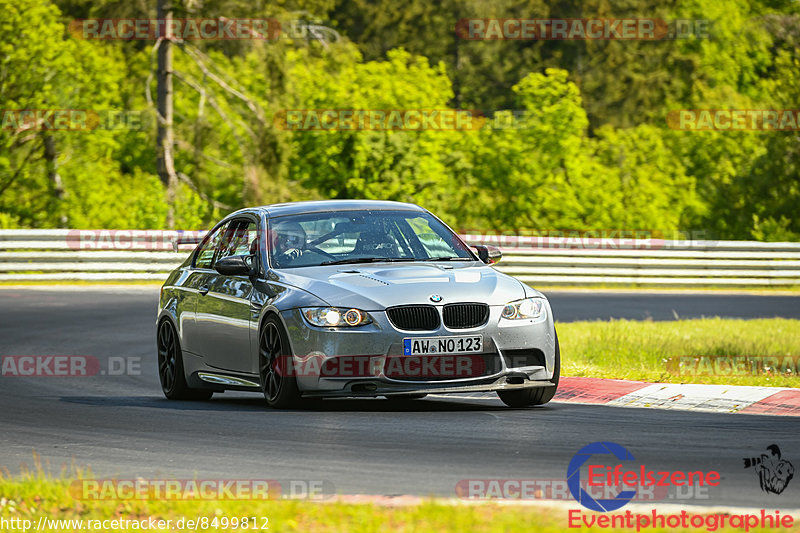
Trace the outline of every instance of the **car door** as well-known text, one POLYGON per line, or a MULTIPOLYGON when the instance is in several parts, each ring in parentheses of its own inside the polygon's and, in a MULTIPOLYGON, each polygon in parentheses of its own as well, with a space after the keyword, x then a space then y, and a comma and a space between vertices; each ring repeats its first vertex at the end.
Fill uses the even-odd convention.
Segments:
POLYGON ((199 246, 194 256, 189 272, 189 276, 182 288, 188 293, 184 299, 184 308, 181 314, 182 347, 185 352, 200 356, 202 341, 196 318, 197 302, 201 295, 201 287, 206 293, 209 277, 216 272, 212 268, 214 256, 221 247, 221 242, 231 224, 227 221, 211 231, 199 246))
POLYGON ((199 291, 195 312, 197 349, 207 365, 215 368, 239 372, 252 372, 252 365, 250 334, 250 302, 253 290, 252 281, 246 276, 229 276, 220 274, 213 269, 215 263, 221 259, 233 255, 246 255, 255 253, 257 263, 258 227, 256 219, 234 219, 223 234, 214 253, 211 268, 206 270, 199 291))

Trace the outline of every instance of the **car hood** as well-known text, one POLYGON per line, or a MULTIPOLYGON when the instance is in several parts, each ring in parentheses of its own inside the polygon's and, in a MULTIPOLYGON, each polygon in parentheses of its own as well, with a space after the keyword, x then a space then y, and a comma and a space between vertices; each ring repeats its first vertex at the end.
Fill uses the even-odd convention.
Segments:
POLYGON ((488 266, 476 263, 409 263, 323 266, 278 270, 274 271, 283 282, 312 293, 332 306, 357 308, 367 311, 378 311, 396 305, 419 304, 431 304, 433 295, 442 296, 439 305, 458 302, 484 302, 490 305, 501 305, 525 297, 525 287, 517 280, 499 272, 488 266))

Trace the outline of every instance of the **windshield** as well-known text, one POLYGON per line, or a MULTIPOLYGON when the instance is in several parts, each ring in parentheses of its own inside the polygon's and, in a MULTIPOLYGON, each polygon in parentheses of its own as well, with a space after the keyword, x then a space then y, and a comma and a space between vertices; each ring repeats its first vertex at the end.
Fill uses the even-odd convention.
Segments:
POLYGON ((416 211, 358 210, 314 213, 277 217, 270 220, 269 235, 270 262, 274 268, 291 268, 337 264, 402 261, 427 261, 476 260, 468 248, 443 224, 430 214, 416 211))

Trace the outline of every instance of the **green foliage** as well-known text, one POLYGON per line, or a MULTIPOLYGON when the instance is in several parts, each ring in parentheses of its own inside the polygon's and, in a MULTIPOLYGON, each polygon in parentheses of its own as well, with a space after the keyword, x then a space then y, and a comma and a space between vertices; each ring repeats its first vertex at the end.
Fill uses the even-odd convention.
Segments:
MULTIPOLYGON (((441 157, 450 144, 458 141, 458 135, 453 132, 439 131, 381 131, 377 130, 335 131, 298 131, 292 136, 293 154, 290 164, 290 175, 306 188, 317 190, 323 197, 384 199, 419 202, 433 209, 445 203, 444 193, 452 189, 445 163, 441 157)), ((289 80, 296 96, 292 108, 312 110, 335 109, 395 110, 412 109, 446 109, 447 102, 452 96, 450 84, 441 66, 431 66, 425 58, 415 57, 402 50, 393 50, 383 62, 360 62, 357 52, 347 44, 328 56, 316 57, 303 50, 289 54, 289 80)))
MULTIPOLYGON (((800 96, 796 75, 800 62, 800 8, 796 2, 670 0, 666 3, 647 0, 568 2, 499 0, 491 3, 454 0, 423 2, 300 0, 269 5, 235 0, 174 1, 176 17, 277 17, 286 27, 297 18, 335 28, 342 36, 337 42, 284 38, 273 41, 192 41, 174 46, 175 160, 181 183, 175 201, 176 225, 188 228, 205 227, 227 212, 248 205, 318 198, 377 198, 416 202, 436 212, 458 229, 588 229, 705 230, 719 238, 800 240, 799 142, 792 132, 699 132, 670 130, 665 120, 669 111, 683 109, 793 109, 800 96), (474 41, 457 38, 456 21, 473 17, 709 19, 711 37, 649 41, 474 41), (449 109, 484 109, 489 120, 479 131, 286 131, 277 126, 280 113, 288 109, 449 109)), ((149 113, 143 128, 79 132, 0 129, 0 227, 164 227, 167 197, 156 173, 155 115, 146 95, 155 98, 153 42, 79 40, 66 27, 75 18, 155 17, 154 6, 103 0, 0 0, 0 109, 48 109, 131 110, 149 113)))
MULTIPOLYGON (((48 131, 3 129, 0 133, 0 141, 9 155, 0 159, 0 209, 6 218, 24 226, 51 227, 65 224, 75 228, 106 226, 158 227, 163 224, 163 216, 155 217, 152 211, 159 211, 163 192, 138 178, 141 171, 135 168, 135 160, 119 156, 132 143, 146 146, 150 139, 142 132, 118 132, 100 128, 90 131, 48 131), (47 136, 52 138, 56 154, 53 162, 47 162, 44 143, 47 136), (51 164, 63 183, 56 183, 48 171, 51 164), (134 204, 142 210, 130 211, 134 204), (130 197, 140 197, 133 203, 130 197), (127 165, 129 172, 121 172, 127 165)), ((48 3, 32 0, 4 2, 0 3, 4 17, 0 25, 0 50, 5 64, 0 74, 0 108, 9 110, 30 109, 63 109, 86 110, 97 113, 124 108, 118 96, 125 81, 124 59, 115 49, 101 50, 98 43, 65 38, 65 27, 58 21, 59 11, 48 3)))
POLYGON ((670 233, 689 226, 690 221, 702 206, 695 189, 695 179, 687 175, 684 167, 664 141, 661 130, 650 125, 642 125, 635 128, 615 129, 608 127, 601 128, 592 142, 596 156, 603 166, 608 177, 600 192, 595 189, 595 198, 600 200, 600 205, 593 206, 611 214, 609 222, 615 221, 622 228, 666 231, 670 233))
POLYGON ((483 130, 473 140, 475 145, 473 177, 478 190, 485 193, 474 196, 473 201, 482 203, 482 218, 475 221, 482 226, 490 223, 495 229, 517 230, 528 228, 581 228, 581 206, 577 198, 577 188, 581 186, 581 147, 588 123, 577 87, 567 80, 567 71, 549 69, 545 74, 529 74, 513 88, 517 98, 518 120, 514 121, 510 112, 499 112, 495 118, 496 124, 511 124, 513 127, 483 130))

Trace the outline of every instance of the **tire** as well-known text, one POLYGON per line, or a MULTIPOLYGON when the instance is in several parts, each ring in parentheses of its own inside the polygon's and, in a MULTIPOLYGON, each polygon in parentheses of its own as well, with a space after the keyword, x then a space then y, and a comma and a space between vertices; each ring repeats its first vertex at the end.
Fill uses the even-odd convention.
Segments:
POLYGON ((193 389, 188 386, 185 377, 182 352, 177 334, 170 320, 166 319, 159 324, 157 335, 158 361, 158 371, 163 393, 168 400, 207 400, 212 397, 213 391, 198 389, 193 389))
POLYGON ((553 376, 549 381, 555 385, 552 387, 541 387, 526 389, 506 391, 498 391, 499 398, 509 407, 526 407, 530 406, 543 405, 551 401, 557 391, 560 375, 560 346, 556 332, 555 337, 555 351, 553 376))
POLYGON ((292 356, 287 336, 280 321, 275 316, 270 316, 264 322, 259 335, 259 374, 261 388, 268 406, 278 409, 287 409, 299 407, 301 398, 296 379, 292 374, 287 364, 292 356))

